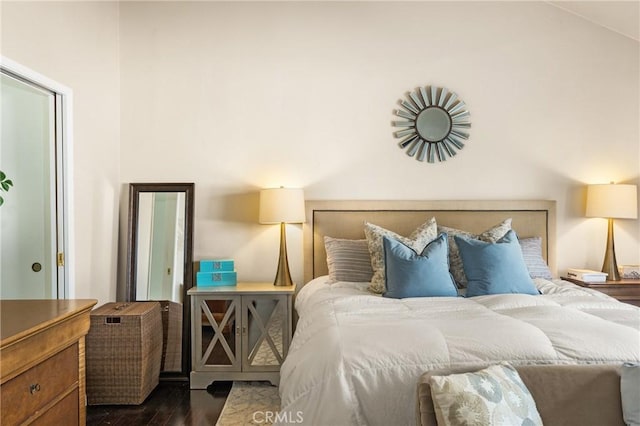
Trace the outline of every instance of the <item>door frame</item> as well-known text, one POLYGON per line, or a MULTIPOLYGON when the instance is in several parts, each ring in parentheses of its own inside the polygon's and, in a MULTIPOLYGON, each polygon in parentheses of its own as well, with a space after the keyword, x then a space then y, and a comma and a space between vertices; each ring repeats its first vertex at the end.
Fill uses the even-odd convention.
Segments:
MULTIPOLYGON (((58 220, 62 225, 62 235, 57 234, 57 241, 58 247, 64 255, 64 268, 57 267, 58 273, 58 299, 69 299, 74 298, 76 293, 75 280, 75 240, 74 223, 73 160, 73 93, 72 89, 4 56, 0 56, 0 68, 27 82, 46 89, 54 93, 56 113, 61 118, 55 123, 61 123, 60 129, 57 125, 55 131, 57 140, 55 156, 62 159, 59 163, 62 167, 56 167, 55 181, 63 183, 56 193, 58 220)), ((57 223, 58 229, 61 224, 57 223)))

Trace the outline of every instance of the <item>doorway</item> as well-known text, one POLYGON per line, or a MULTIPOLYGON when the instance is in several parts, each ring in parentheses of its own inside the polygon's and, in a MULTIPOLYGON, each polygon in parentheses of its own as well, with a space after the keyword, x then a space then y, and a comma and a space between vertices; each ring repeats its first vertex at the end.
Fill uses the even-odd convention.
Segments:
POLYGON ((45 79, 39 79, 37 74, 17 66, 12 67, 4 57, 0 69, 0 170, 12 185, 5 185, 0 195, 4 199, 0 208, 0 299, 63 299, 69 297, 69 282, 67 249, 69 238, 67 229, 65 193, 66 183, 64 134, 65 130, 64 109, 65 95, 52 89, 45 79))

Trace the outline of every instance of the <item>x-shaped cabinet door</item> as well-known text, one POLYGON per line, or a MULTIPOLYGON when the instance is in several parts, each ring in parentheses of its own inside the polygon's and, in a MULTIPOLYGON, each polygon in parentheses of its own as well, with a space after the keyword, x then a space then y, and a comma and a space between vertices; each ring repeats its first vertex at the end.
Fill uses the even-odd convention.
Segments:
POLYGON ((197 369, 204 371, 209 370, 227 370, 238 371, 240 367, 240 327, 237 323, 240 317, 239 311, 241 306, 240 297, 227 297, 221 296, 215 300, 209 300, 196 296, 197 313, 195 317, 195 326, 202 332, 194 334, 196 352, 194 359, 197 369))
POLYGON ((250 297, 244 295, 242 308, 243 316, 243 345, 243 370, 248 371, 256 370, 265 371, 278 371, 285 358, 288 345, 288 338, 285 327, 288 322, 286 304, 288 299, 284 296, 276 296, 256 295, 250 297))

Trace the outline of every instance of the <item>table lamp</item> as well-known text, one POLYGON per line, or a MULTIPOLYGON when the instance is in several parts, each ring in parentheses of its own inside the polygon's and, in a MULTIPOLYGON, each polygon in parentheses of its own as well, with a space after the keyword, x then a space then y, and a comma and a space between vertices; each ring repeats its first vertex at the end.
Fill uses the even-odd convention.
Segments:
POLYGON ((280 249, 277 273, 274 281, 274 285, 279 286, 293 286, 288 263, 286 244, 286 234, 285 229, 286 223, 303 223, 305 220, 305 215, 304 194, 302 189, 282 188, 263 189, 260 193, 260 201, 259 222, 263 224, 280 224, 280 249))
POLYGON ((602 272, 609 274, 607 279, 616 281, 620 280, 615 253, 613 223, 613 219, 637 219, 637 186, 625 184, 604 184, 588 185, 587 190, 586 217, 599 217, 608 219, 608 233, 606 250, 602 270, 602 272))

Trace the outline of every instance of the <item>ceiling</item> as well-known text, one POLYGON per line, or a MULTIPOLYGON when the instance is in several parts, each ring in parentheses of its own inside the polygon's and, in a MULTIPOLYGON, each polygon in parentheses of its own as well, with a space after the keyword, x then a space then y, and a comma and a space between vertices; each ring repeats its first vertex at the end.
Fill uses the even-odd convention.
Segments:
POLYGON ((640 0, 630 0, 626 1, 549 1, 548 3, 554 6, 581 17, 593 23, 601 26, 635 40, 640 42, 640 0))
MULTIPOLYGON (((608 29, 632 39, 636 41, 640 41, 640 0, 584 0, 580 1, 562 0, 551 1, 549 0, 543 0, 548 4, 580 17, 592 23, 608 29)), ((320 0, 323 1, 350 1, 348 0, 320 0)), ((383 0, 355 0, 358 1, 385 1, 383 0)), ((138 0, 118 0, 122 2, 136 1, 138 0)), ((222 1, 220 0, 196 0, 199 1, 222 1)), ((247 0, 230 0, 233 1, 242 2, 247 0)), ((257 0, 267 2, 273 0, 257 0)), ((27 2, 32 0, 17 0, 27 2)), ((188 0, 173 0, 176 1, 190 1, 188 0)), ((313 0, 301 0, 304 1, 315 1, 313 0)), ((172 1, 170 0, 159 0, 162 1, 172 1)))

